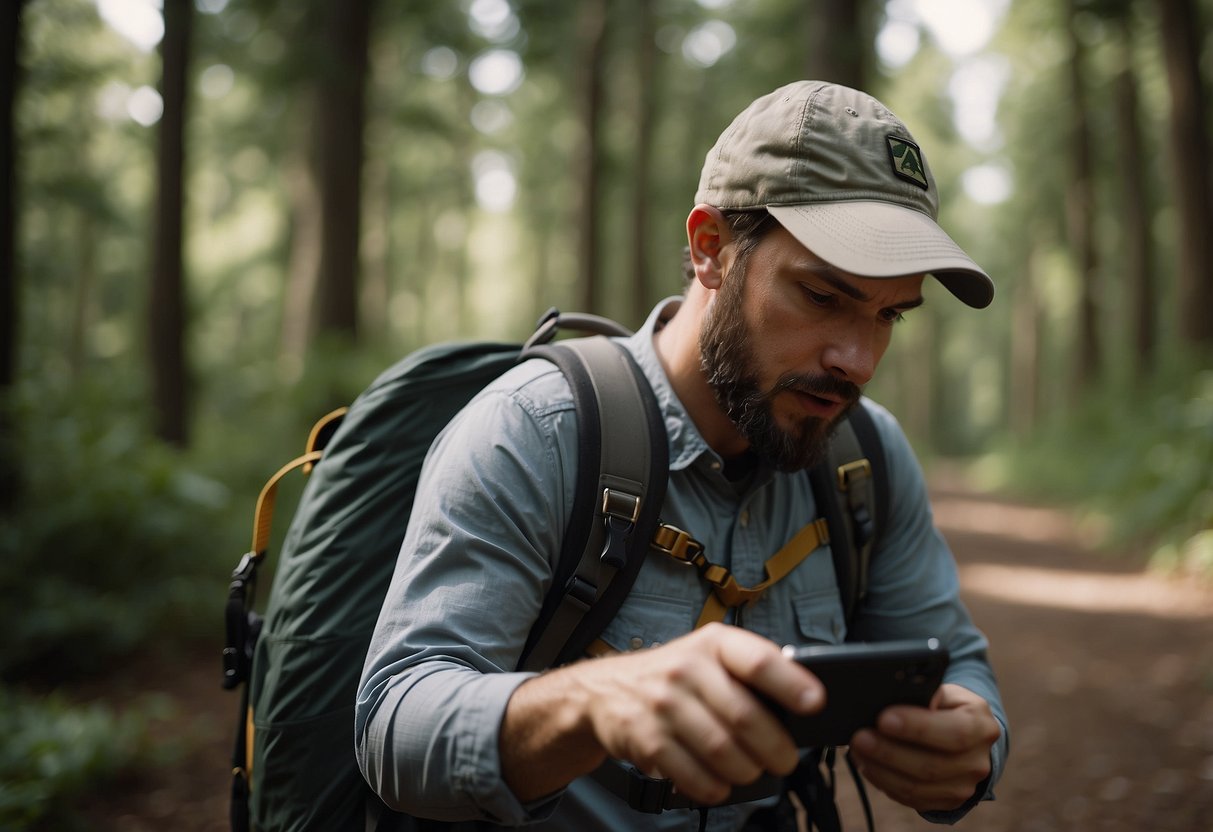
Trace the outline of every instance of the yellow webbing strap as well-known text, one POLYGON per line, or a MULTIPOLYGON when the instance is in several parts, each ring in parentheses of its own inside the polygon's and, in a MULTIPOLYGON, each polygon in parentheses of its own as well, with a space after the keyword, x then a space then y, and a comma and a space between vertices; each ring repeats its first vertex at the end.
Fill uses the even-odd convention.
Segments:
POLYGON ((258 498, 255 509, 251 551, 255 557, 261 558, 267 550, 271 531, 273 510, 279 483, 284 476, 299 467, 312 465, 322 457, 322 451, 317 450, 306 453, 283 466, 270 478, 263 487, 258 498))
POLYGON ((727 568, 707 562, 702 555, 694 564, 712 587, 696 625, 696 629, 714 621, 723 621, 729 609, 749 604, 758 601, 769 587, 783 578, 820 546, 828 542, 829 534, 825 518, 818 518, 804 527, 765 563, 766 579, 752 587, 745 587, 739 584, 727 568))
MULTIPOLYGON (((306 452, 320 451, 324 449, 336 428, 336 424, 341 420, 350 408, 343 406, 332 411, 319 419, 311 429, 305 448, 306 452)), ((309 475, 314 463, 305 463, 303 473, 309 475)))
POLYGON ((348 407, 341 407, 327 414, 316 422, 309 434, 305 453, 286 464, 270 477, 260 492, 255 508, 251 552, 258 559, 264 556, 268 546, 272 525, 273 510, 279 483, 284 476, 296 468, 302 467, 304 475, 310 473, 314 465, 322 456, 324 448, 332 434, 332 430, 328 430, 348 412, 348 407))
MULTIPOLYGON (((666 524, 659 524, 652 543, 653 548, 666 554, 678 561, 696 567, 712 587, 695 627, 700 628, 708 623, 723 621, 729 609, 749 604, 758 600, 768 588, 786 576, 815 550, 830 541, 827 520, 822 516, 804 527, 764 564, 766 579, 753 587, 741 586, 727 568, 707 562, 702 544, 684 531, 666 524)), ((587 648, 587 655, 598 657, 617 652, 600 637, 587 648)))

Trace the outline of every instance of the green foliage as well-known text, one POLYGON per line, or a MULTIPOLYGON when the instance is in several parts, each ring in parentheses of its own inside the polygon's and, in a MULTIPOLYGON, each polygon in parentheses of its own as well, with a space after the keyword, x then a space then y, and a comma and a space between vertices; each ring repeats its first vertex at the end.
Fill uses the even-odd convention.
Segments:
POLYGON ((1022 442, 989 456, 978 468, 989 485, 1007 488, 1034 500, 1061 500, 1098 513, 1106 529, 1105 541, 1110 547, 1155 546, 1154 566, 1213 575, 1213 371, 1173 370, 1135 388, 1110 390, 1090 397, 1066 417, 1022 442))
POLYGON ((138 763, 155 760, 161 755, 153 750, 145 708, 118 715, 101 705, 75 706, 58 697, 36 699, 0 687, 0 830, 54 829, 59 830, 83 830, 90 827, 72 811, 77 799, 100 788, 138 763))
POLYGON ((198 637, 208 617, 218 624, 224 576, 215 564, 214 549, 227 550, 223 532, 230 491, 177 453, 148 438, 142 406, 134 396, 120 394, 121 385, 59 384, 42 380, 21 386, 16 407, 22 480, 17 510, 0 525, 0 586, 10 602, 0 607, 0 626, 7 635, 0 649, 0 674, 7 678, 32 672, 44 679, 65 680, 99 671, 146 643, 150 634, 198 637))

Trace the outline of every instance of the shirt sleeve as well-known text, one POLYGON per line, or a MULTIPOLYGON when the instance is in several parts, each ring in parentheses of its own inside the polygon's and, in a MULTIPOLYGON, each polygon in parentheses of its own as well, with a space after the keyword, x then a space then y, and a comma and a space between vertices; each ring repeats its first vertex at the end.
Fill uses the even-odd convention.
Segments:
POLYGON ((524 388, 495 387, 479 396, 453 420, 435 442, 423 467, 407 533, 369 648, 356 702, 355 739, 357 757, 365 778, 390 808, 440 820, 482 819, 512 825, 542 819, 554 809, 554 799, 522 806, 502 780, 498 747, 500 723, 512 692, 531 675, 513 671, 551 579, 550 553, 558 552, 571 491, 575 423, 571 404, 537 407, 524 388))
POLYGON ((925 812, 922 817, 937 823, 955 823, 982 799, 993 799, 993 787, 1002 773, 1009 746, 1008 722, 993 672, 988 660, 988 642, 973 622, 960 597, 959 577, 953 554, 935 525, 923 472, 907 440, 893 416, 878 405, 869 404, 882 438, 889 475, 890 506, 887 526, 872 556, 867 596, 855 623, 854 640, 873 641, 912 638, 939 638, 949 649, 950 663, 944 681, 962 686, 986 699, 1001 728, 1001 735, 991 749, 991 775, 971 800, 952 812, 925 812))

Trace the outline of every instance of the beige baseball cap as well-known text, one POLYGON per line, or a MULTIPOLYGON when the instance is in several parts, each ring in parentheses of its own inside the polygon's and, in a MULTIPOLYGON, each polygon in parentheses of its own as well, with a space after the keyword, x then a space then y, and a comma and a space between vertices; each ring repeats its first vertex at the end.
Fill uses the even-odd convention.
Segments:
POLYGON ((938 226, 938 196, 932 175, 921 150, 903 123, 874 97, 848 87, 817 81, 794 82, 756 100, 733 120, 706 157, 695 201, 725 210, 766 208, 800 243, 831 265, 860 276, 877 278, 929 273, 967 305, 983 309, 994 297, 994 281, 938 226))

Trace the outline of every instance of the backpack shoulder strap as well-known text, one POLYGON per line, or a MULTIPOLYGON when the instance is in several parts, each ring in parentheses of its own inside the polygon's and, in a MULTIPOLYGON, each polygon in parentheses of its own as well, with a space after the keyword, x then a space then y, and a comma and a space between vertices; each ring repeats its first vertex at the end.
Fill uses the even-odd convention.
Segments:
POLYGON ((869 569, 872 552, 886 524, 889 499, 888 475, 883 446, 871 416, 863 405, 859 403, 837 427, 831 437, 826 459, 809 472, 817 508, 827 519, 833 562, 848 629, 867 591, 869 569))
POLYGON ((518 664, 520 669, 537 670, 575 660, 611 620, 634 583, 657 525, 668 476, 668 442, 661 412, 648 381, 630 353, 622 345, 603 337, 573 339, 531 349, 527 355, 541 356, 556 363, 568 379, 573 393, 578 429, 578 470, 571 515, 549 591, 518 664))

